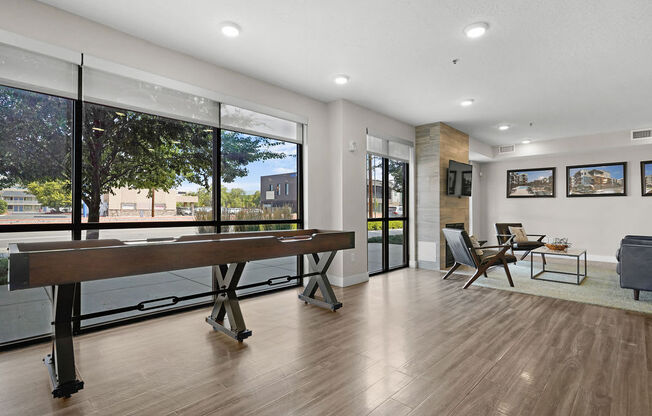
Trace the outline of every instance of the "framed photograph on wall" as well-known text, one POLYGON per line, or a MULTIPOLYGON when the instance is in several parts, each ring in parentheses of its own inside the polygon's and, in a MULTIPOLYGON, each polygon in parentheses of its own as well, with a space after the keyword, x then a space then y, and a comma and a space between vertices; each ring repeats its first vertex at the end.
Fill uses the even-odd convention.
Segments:
POLYGON ((652 161, 641 161, 641 187, 643 196, 652 196, 652 161))
POLYGON ((626 180, 627 162, 614 163, 568 166, 566 174, 567 197, 609 196, 626 196, 626 180))
POLYGON ((471 196, 472 192, 472 171, 463 171, 462 174, 462 184, 461 195, 464 196, 471 196))
POLYGON ((454 195, 455 193, 456 184, 457 178, 457 171, 449 169, 447 173, 447 194, 450 195, 454 195))
POLYGON ((507 170, 507 189, 506 194, 507 198, 528 198, 555 197, 556 168, 552 167, 546 168, 507 170))

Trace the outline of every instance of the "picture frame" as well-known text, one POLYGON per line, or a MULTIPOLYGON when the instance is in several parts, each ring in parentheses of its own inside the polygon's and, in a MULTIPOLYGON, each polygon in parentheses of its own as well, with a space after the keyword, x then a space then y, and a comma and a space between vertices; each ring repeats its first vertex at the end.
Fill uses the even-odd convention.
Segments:
POLYGON ((471 196, 472 192, 472 171, 463 171, 462 174, 461 195, 464 196, 471 196))
POLYGON ((546 167, 544 168, 539 168, 517 169, 507 170, 506 195, 507 198, 554 198, 556 195, 556 167, 546 167))
POLYGON ((447 173, 447 194, 449 195, 453 195, 455 194, 455 190, 457 178, 456 179, 457 171, 453 170, 448 170, 447 173))
POLYGON ((641 188, 642 196, 652 196, 652 160, 647 161, 641 161, 640 166, 641 172, 641 188))
POLYGON ((623 196, 627 196, 627 162, 617 162, 613 163, 604 163, 566 166, 566 197, 594 197, 623 196))

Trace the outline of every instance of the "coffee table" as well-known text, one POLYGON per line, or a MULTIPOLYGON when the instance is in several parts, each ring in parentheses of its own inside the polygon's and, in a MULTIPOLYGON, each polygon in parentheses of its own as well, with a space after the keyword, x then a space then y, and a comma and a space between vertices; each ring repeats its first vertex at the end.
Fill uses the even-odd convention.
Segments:
POLYGON ((531 279, 538 280, 579 285, 583 282, 587 275, 587 254, 585 249, 577 248, 569 248, 565 251, 561 251, 551 250, 544 246, 535 249, 530 252, 531 270, 531 279), (577 266, 576 272, 570 272, 546 269, 545 256, 555 256, 576 258, 577 266), (544 274, 542 273, 573 275, 577 277, 576 282, 536 277, 544 274), (542 259, 542 270, 534 274, 534 260, 535 254, 540 254, 542 259), (583 255, 584 259, 584 273, 580 273, 580 260, 583 255))

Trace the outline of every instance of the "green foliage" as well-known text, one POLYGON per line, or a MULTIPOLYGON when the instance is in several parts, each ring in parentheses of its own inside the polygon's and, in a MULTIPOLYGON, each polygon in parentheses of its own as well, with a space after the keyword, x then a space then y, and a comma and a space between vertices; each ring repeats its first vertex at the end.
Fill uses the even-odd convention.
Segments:
MULTIPOLYGON (((88 103, 83 104, 82 198, 89 209, 89 222, 99 221, 101 196, 118 188, 147 189, 150 194, 156 190, 168 191, 183 182, 188 181, 209 189, 212 179, 213 131, 205 126, 131 111, 127 111, 88 103)), ((52 181, 70 181, 72 104, 69 100, 0 86, 0 188, 17 184, 44 183, 52 181)), ((253 162, 286 157, 283 153, 273 151, 273 147, 282 143, 270 139, 233 132, 224 131, 222 141, 222 180, 228 183, 248 174, 247 165, 253 162)))
POLYGON ((56 180, 70 180, 70 163, 72 112, 71 101, 60 98, 6 87, 0 87, 0 188, 37 181, 42 182, 56 180))
POLYGON ((8 258, 0 256, 0 285, 4 285, 8 284, 8 258))
MULTIPOLYGON (((368 227, 367 226, 369 232, 370 231, 382 230, 382 222, 380 221, 370 221, 367 223, 368 227)), ((390 219, 389 224, 389 228, 392 229, 402 229, 403 227, 403 221, 399 220, 395 220, 391 221, 390 219)))
POLYGON ((0 215, 5 214, 7 211, 8 207, 8 203, 2 199, 0 199, 0 215))
POLYGON ((56 209, 63 207, 70 207, 72 204, 72 196, 70 182, 62 180, 51 180, 53 181, 39 182, 32 182, 27 185, 28 191, 35 196, 40 203, 45 206, 56 209))
POLYGON ((256 191, 252 194, 247 194, 242 188, 233 188, 229 191, 225 186, 221 186, 221 199, 222 207, 229 208, 256 208, 260 207, 260 192, 256 191))

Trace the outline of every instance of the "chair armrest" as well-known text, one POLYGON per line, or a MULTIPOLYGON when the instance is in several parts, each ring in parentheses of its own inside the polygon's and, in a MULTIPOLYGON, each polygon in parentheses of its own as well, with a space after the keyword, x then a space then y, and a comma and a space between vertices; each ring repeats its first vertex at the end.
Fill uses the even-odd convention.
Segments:
POLYGON ((499 249, 505 248, 510 249, 511 247, 510 245, 504 244, 503 245, 487 246, 482 246, 482 249, 496 249, 501 248, 499 249))

